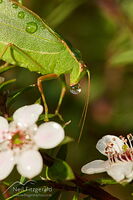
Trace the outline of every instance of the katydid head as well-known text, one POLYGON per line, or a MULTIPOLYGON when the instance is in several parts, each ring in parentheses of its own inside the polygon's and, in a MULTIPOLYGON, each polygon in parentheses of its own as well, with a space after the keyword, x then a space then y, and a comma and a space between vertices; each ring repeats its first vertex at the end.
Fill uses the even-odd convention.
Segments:
POLYGON ((78 140, 79 143, 81 138, 84 125, 87 113, 88 105, 89 101, 90 89, 90 75, 89 71, 86 66, 85 64, 81 63, 80 64, 79 70, 77 67, 77 69, 73 69, 70 75, 70 91, 72 94, 76 94, 76 95, 80 93, 81 91, 80 83, 79 83, 81 79, 83 79, 86 74, 87 74, 87 81, 88 79, 87 84, 88 82, 87 86, 87 89, 85 102, 84 107, 80 121, 81 128, 80 130, 80 134, 78 140))

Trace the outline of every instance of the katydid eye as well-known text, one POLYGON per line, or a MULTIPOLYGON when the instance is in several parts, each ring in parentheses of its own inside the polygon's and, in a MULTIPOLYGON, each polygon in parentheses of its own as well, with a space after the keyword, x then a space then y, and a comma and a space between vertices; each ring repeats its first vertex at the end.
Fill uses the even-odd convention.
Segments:
POLYGON ((79 94, 81 91, 80 84, 77 84, 70 87, 70 92, 75 95, 79 94))

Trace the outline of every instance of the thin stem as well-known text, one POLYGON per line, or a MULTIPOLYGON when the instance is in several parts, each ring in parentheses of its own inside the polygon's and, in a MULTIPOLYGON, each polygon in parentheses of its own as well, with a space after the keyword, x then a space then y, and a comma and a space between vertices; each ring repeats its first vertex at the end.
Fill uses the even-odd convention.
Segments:
MULTIPOLYGON (((96 184, 94 183, 86 183, 87 181, 82 177, 75 173, 75 180, 72 180, 71 183, 74 183, 75 186, 71 186, 67 184, 62 183, 58 183, 54 181, 44 180, 41 181, 37 181, 37 185, 38 184, 50 186, 56 189, 68 191, 77 191, 78 189, 79 193, 81 193, 87 195, 89 195, 94 198, 100 200, 120 200, 112 195, 105 191, 96 184)), ((49 168, 54 162, 56 160, 45 153, 43 151, 42 155, 45 166, 46 164, 49 168)))
POLYGON ((26 192, 27 192, 27 190, 23 190, 23 191, 17 193, 6 199, 4 200, 9 200, 13 199, 18 196, 26 192))

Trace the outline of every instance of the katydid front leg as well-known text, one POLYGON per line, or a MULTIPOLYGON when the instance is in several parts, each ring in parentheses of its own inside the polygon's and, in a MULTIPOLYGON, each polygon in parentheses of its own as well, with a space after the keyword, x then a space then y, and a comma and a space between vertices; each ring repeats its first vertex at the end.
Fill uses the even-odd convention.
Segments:
MULTIPOLYGON (((0 66, 0 73, 2 73, 6 71, 15 67, 15 65, 12 65, 8 63, 6 63, 0 66)), ((11 44, 7 44, 9 45, 6 45, 0 55, 0 60, 1 60, 4 54, 5 54, 9 47, 11 47, 11 44)))
POLYGON ((64 121, 62 117, 59 113, 59 110, 61 106, 62 102, 66 92, 66 84, 64 79, 61 79, 62 83, 62 87, 61 92, 58 103, 57 107, 55 111, 55 115, 56 115, 61 119, 59 120, 64 121))
MULTIPOLYGON (((37 83, 38 88, 41 94, 41 95, 43 102, 45 110, 45 121, 49 121, 48 116, 48 106, 46 102, 45 94, 42 86, 42 81, 45 81, 46 80, 59 78, 59 76, 55 74, 49 74, 42 76, 38 78, 37 83)), ((66 91, 66 85, 62 79, 62 87, 61 92, 58 103, 55 113, 55 115, 57 115, 61 121, 64 121, 62 117, 59 113, 59 110, 64 96, 66 91)))
POLYGON ((43 101, 45 112, 45 121, 49 121, 48 114, 48 106, 47 105, 45 96, 44 91, 42 85, 42 81, 48 80, 51 79, 58 78, 58 75, 54 74, 48 74, 43 76, 42 76, 37 79, 37 85, 41 95, 43 101))
MULTIPOLYGON (((54 79, 59 77, 58 75, 54 74, 46 74, 48 75, 44 75, 38 78, 37 83, 38 88, 40 92, 43 102, 45 110, 45 121, 49 121, 48 116, 48 107, 46 101, 45 95, 42 87, 42 81, 49 79, 54 79)), ((39 64, 26 53, 24 51, 13 44, 10 43, 6 46, 5 47, 0 55, 0 59, 1 59, 8 49, 9 47, 11 51, 11 55, 14 60, 16 63, 17 65, 17 62, 14 56, 13 52, 14 50, 21 54, 22 55, 27 59, 31 61, 34 64, 39 67, 41 67, 41 65, 39 64)), ((56 115, 61 119, 59 120, 63 120, 62 116, 59 113, 59 109, 61 105, 63 98, 65 94, 66 88, 65 83, 62 82, 62 88, 58 104, 57 108, 55 112, 55 116, 56 115)), ((8 63, 7 63, 3 66, 2 67, 2 72, 0 69, 0 73, 1 73, 5 70, 6 70, 8 66, 9 69, 8 63)), ((11 65, 10 67, 12 68, 11 65)))

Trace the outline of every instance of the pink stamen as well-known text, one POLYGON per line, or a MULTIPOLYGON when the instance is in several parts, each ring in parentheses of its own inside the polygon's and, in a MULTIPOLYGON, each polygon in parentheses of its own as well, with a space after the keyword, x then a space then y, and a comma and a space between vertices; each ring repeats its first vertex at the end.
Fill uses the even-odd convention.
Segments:
POLYGON ((12 149, 17 147, 21 148, 26 144, 30 143, 31 141, 29 136, 28 138, 26 133, 25 135, 25 132, 21 130, 18 130, 14 132, 10 132, 10 136, 11 136, 9 140, 8 138, 9 143, 9 147, 12 149))
POLYGON ((127 148, 126 148, 124 152, 117 143, 115 138, 113 139, 115 143, 119 148, 120 149, 120 153, 116 151, 115 147, 114 149, 114 145, 113 143, 109 143, 105 149, 105 153, 107 154, 108 158, 108 159, 111 163, 115 163, 119 161, 125 162, 132 161, 133 161, 133 147, 131 142, 133 141, 133 137, 132 134, 128 134, 130 135, 127 135, 127 140, 125 137, 121 136, 120 135, 120 139, 124 142, 124 146, 125 144, 127 148), (129 142, 129 146, 128 144, 129 142))

